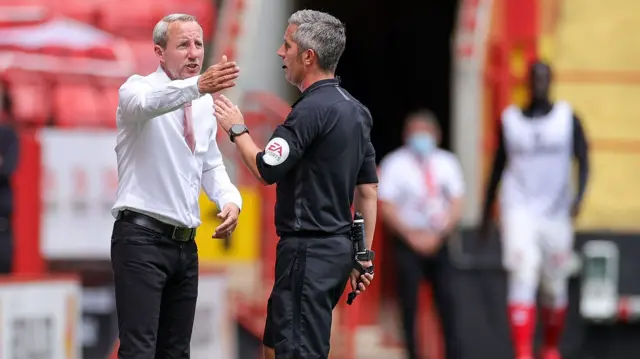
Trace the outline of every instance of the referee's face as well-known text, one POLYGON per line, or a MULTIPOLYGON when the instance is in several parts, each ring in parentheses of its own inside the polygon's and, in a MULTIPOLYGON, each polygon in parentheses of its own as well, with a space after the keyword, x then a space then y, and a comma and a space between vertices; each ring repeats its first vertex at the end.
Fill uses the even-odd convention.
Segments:
POLYGON ((293 35, 297 29, 297 25, 289 25, 285 32, 283 43, 276 53, 282 60, 282 67, 285 72, 285 77, 288 82, 295 86, 299 86, 304 78, 304 65, 302 64, 301 55, 298 46, 293 39, 293 35))

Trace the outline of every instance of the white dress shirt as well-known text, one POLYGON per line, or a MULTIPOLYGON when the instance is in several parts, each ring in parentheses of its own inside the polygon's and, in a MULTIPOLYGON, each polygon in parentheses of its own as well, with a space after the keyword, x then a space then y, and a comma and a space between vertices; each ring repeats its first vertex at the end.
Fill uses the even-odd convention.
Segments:
POLYGON ((200 95, 197 84, 199 76, 183 80, 171 81, 162 69, 147 76, 133 75, 119 88, 119 102, 116 119, 119 132, 116 147, 119 180, 116 201, 111 213, 116 217, 120 210, 128 209, 143 213, 173 225, 194 228, 201 224, 198 198, 202 187, 209 199, 222 208, 228 203, 234 203, 241 208, 242 202, 239 190, 231 183, 216 141, 217 123, 214 114, 212 95, 200 95), (194 154, 189 148, 184 136, 184 104, 192 100, 192 118, 196 143, 194 154))
POLYGON ((451 199, 462 197, 464 193, 464 183, 460 163, 453 153, 440 149, 435 149, 426 160, 421 160, 409 149, 402 147, 386 156, 381 162, 378 195, 380 200, 396 205, 400 219, 411 229, 432 230, 439 231, 446 225, 444 221, 449 209, 451 199))

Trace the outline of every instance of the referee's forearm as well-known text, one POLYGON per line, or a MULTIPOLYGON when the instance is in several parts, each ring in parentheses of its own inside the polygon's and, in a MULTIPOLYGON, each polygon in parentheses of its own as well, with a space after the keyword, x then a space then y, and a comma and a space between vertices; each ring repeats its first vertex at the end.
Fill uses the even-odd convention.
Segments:
POLYGON ((365 220, 365 233, 366 237, 365 239, 367 248, 371 249, 373 241, 377 215, 377 183, 370 184, 362 184, 357 186, 356 188, 354 200, 354 209, 362 214, 365 220))
POLYGON ((257 146, 248 133, 243 134, 235 138, 235 142, 236 146, 240 153, 241 157, 243 161, 247 167, 257 180, 259 180, 262 184, 266 184, 259 171, 257 165, 256 160, 256 156, 261 150, 257 146))

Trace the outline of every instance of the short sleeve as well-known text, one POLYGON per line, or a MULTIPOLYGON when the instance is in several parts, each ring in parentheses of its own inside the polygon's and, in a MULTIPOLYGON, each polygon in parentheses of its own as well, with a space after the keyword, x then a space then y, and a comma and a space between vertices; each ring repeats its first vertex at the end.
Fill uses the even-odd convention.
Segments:
POLYGON ((370 140, 367 145, 364 160, 358 174, 357 181, 357 185, 364 184, 378 183, 377 169, 375 159, 375 150, 370 140))
POLYGON ((382 201, 396 204, 400 201, 402 194, 403 183, 401 175, 403 171, 396 171, 397 163, 397 157, 392 154, 385 158, 380 165, 380 169, 378 191, 378 198, 382 201))
POLYGON ((463 197, 465 190, 465 186, 464 179, 461 166, 459 160, 453 155, 447 158, 449 163, 448 176, 447 187, 449 195, 453 197, 463 197))
POLYGON ((295 166, 302 157, 319 132, 319 121, 311 116, 306 116, 298 110, 294 109, 289 115, 283 124, 279 125, 275 130, 269 141, 263 150, 256 155, 256 162, 258 170, 262 178, 266 183, 271 184, 278 182, 286 175, 289 170, 295 166))

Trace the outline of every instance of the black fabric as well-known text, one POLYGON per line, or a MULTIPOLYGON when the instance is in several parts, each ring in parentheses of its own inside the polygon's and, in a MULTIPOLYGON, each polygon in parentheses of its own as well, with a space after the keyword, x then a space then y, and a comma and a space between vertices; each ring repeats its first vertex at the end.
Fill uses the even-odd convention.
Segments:
POLYGON ((395 239, 396 244, 397 286, 398 301, 400 305, 403 331, 408 359, 418 359, 418 345, 419 341, 416 336, 416 320, 418 312, 418 289, 422 280, 428 280, 432 287, 433 299, 439 317, 445 344, 445 358, 450 359, 460 359, 458 348, 459 344, 456 339, 453 295, 446 271, 448 267, 448 260, 446 246, 442 247, 438 253, 431 257, 426 257, 418 254, 408 247, 402 239, 395 239))
POLYGON ((195 239, 196 229, 194 228, 188 228, 175 226, 167 224, 152 217, 134 211, 126 210, 118 212, 118 219, 147 228, 159 234, 178 241, 187 241, 195 239))
POLYGON ((14 245, 13 233, 11 225, 11 218, 5 217, 0 216, 0 274, 9 274, 12 272, 14 245))
POLYGON ((353 264, 353 247, 349 238, 344 236, 335 236, 320 238, 283 237, 279 240, 276 251, 275 281, 267 308, 267 316, 263 340, 265 346, 275 349, 276 359, 327 359, 329 354, 332 317, 332 312, 345 290, 353 264))
POLYGON ((375 151, 370 141, 370 134, 373 124, 373 120, 367 108, 340 87, 336 79, 318 81, 304 91, 284 123, 277 127, 264 151, 256 154, 256 164, 262 178, 268 184, 277 183, 275 217, 276 231, 280 237, 288 233, 319 232, 329 235, 348 233, 352 220, 351 208, 356 185, 378 182, 375 160, 375 151))
POLYGON ((10 180, 14 173, 17 167, 19 158, 19 142, 17 132, 10 126, 4 125, 0 125, 0 216, 11 216, 13 209, 13 193, 10 180))
POLYGON ((578 162, 578 186, 575 200, 574 201, 576 205, 580 205, 584 197, 588 181, 590 169, 589 160, 589 145, 580 119, 574 114, 573 119, 573 152, 574 156, 578 162))
POLYGON ((114 274, 120 345, 118 353, 118 359, 190 359, 190 343, 194 319, 198 288, 198 253, 195 241, 179 242, 138 225, 119 220, 114 225, 111 247, 112 266, 114 274))

